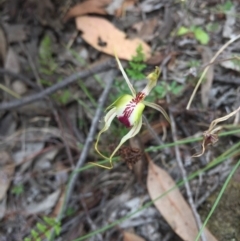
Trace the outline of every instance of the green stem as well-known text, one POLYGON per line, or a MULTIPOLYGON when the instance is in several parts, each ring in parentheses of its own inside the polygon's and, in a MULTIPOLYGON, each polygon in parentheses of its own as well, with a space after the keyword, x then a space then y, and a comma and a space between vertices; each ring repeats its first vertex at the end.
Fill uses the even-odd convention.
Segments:
MULTIPOLYGON (((175 145, 187 144, 193 142, 199 141, 202 140, 202 137, 198 137, 192 138, 193 137, 189 138, 188 138, 177 141, 172 143, 168 143, 160 146, 154 147, 150 147, 145 149, 146 152, 158 150, 170 147, 177 146, 175 145)), ((221 137, 230 135, 240 133, 240 129, 228 131, 220 133, 219 136, 221 137)))

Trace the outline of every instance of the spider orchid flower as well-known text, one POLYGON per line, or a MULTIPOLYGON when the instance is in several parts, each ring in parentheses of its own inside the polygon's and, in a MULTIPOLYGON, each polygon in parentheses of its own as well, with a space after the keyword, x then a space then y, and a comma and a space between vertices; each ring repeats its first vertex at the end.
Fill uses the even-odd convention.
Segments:
POLYGON ((120 70, 131 92, 131 95, 127 94, 120 97, 105 110, 109 110, 105 116, 104 119, 105 124, 103 128, 99 133, 97 137, 97 140, 95 144, 95 149, 99 155, 106 159, 110 161, 110 166, 105 166, 100 164, 92 163, 91 164, 104 168, 109 169, 113 169, 112 159, 121 146, 129 139, 133 137, 138 134, 142 126, 142 114, 145 107, 146 106, 150 107, 159 111, 163 114, 166 119, 170 122, 168 115, 162 107, 154 103, 149 102, 145 101, 145 97, 149 95, 150 91, 156 86, 157 81, 160 74, 160 70, 157 66, 154 71, 147 76, 148 82, 145 88, 141 92, 137 93, 136 92, 129 80, 119 60, 116 55, 116 60, 118 64, 120 70), (129 132, 123 137, 118 145, 109 157, 104 156, 98 149, 98 144, 100 137, 102 133, 108 130, 112 122, 115 117, 124 125, 128 128, 131 128, 129 132))

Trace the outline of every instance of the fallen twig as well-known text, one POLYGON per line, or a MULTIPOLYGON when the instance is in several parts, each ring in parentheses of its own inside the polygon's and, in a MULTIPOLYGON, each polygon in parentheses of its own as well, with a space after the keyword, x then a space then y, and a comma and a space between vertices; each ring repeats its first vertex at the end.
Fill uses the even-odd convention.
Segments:
MULTIPOLYGON (((107 84, 102 94, 99 99, 98 103, 98 107, 96 111, 93 119, 91 125, 85 144, 81 152, 81 154, 76 165, 75 170, 77 170, 84 165, 86 159, 90 148, 94 139, 94 138, 98 124, 102 111, 102 109, 105 103, 112 85, 114 77, 113 76, 107 84)), ((73 171, 71 175, 70 176, 69 182, 67 186, 64 203, 59 214, 57 218, 58 221, 62 221, 61 220, 65 212, 66 208, 71 196, 72 196, 73 189, 79 173, 77 171, 73 171)), ((52 231, 52 236, 49 240, 53 240, 53 236, 54 234, 52 231)), ((115 74, 115 70, 113 74, 114 76, 115 74)))
MULTIPOLYGON (((182 160, 180 153, 179 146, 177 145, 176 144, 175 149, 176 159, 182 175, 184 183, 187 193, 188 201, 191 208, 197 224, 199 231, 202 226, 202 223, 195 204, 193 200, 192 192, 189 184, 187 176, 182 160)), ((170 110, 169 114, 171 122, 171 126, 173 139, 174 142, 178 141, 177 139, 177 135, 176 124, 173 116, 170 110)), ((203 233, 202 231, 201 236, 202 241, 207 241, 204 231, 203 233)), ((167 95, 167 99, 168 103, 170 103, 170 99, 169 95, 167 95)))
POLYGON ((49 95, 73 83, 79 79, 80 78, 86 78, 92 75, 109 69, 115 67, 114 61, 112 60, 107 60, 98 65, 80 72, 72 75, 66 78, 60 82, 50 87, 43 90, 38 93, 33 94, 18 100, 15 100, 8 102, 0 104, 0 110, 9 110, 28 104, 39 100, 44 98, 49 95))

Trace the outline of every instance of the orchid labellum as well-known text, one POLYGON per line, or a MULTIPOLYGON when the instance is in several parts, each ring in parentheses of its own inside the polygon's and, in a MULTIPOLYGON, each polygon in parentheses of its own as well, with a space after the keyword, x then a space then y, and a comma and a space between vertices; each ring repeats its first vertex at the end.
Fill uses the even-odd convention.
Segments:
POLYGON ((116 57, 117 62, 120 70, 131 92, 131 95, 127 94, 120 97, 105 110, 109 110, 104 118, 105 124, 102 130, 99 132, 95 146, 96 151, 104 158, 110 161, 110 167, 95 163, 90 163, 97 166, 108 169, 112 169, 113 165, 112 164, 112 158, 123 144, 129 139, 133 137, 138 134, 142 126, 142 114, 145 107, 146 106, 150 107, 159 111, 163 114, 166 119, 170 122, 167 114, 163 108, 157 104, 145 101, 145 97, 149 95, 150 91, 156 86, 157 81, 160 74, 160 70, 157 66, 154 71, 147 76, 148 82, 145 88, 141 92, 137 93, 136 92, 129 80, 118 58, 116 57), (131 128, 127 134, 123 137, 118 145, 109 157, 104 156, 98 149, 98 144, 100 137, 102 133, 108 130, 112 122, 115 117, 124 125, 128 128, 131 128))

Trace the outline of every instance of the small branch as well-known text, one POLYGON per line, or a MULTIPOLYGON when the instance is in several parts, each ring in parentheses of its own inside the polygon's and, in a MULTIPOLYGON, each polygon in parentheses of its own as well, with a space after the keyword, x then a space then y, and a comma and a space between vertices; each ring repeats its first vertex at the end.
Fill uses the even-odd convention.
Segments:
MULTIPOLYGON (((85 162, 89 151, 93 141, 101 114, 102 113, 102 109, 106 101, 113 82, 114 78, 113 76, 106 85, 106 86, 102 94, 99 99, 98 103, 98 107, 96 111, 93 119, 91 125, 85 144, 83 148, 80 156, 75 168, 75 170, 77 170, 84 165, 85 162)), ((57 218, 59 222, 62 218, 65 212, 67 205, 68 204, 74 188, 79 173, 77 171, 73 171, 70 177, 69 183, 68 183, 66 191, 64 203, 60 212, 57 218)), ((116 72, 114 70, 113 74, 114 76, 116 72)), ((52 240, 53 236, 49 239, 52 240)), ((52 231, 52 235, 54 235, 53 233, 52 231)))
MULTIPOLYGON (((199 230, 201 229, 202 225, 202 223, 196 207, 194 203, 190 186, 188 181, 186 172, 183 164, 178 145, 176 145, 175 148, 175 152, 177 161, 183 178, 186 190, 187 191, 188 201, 192 210, 199 230)), ((173 116, 171 112, 169 112, 169 114, 171 122, 171 127, 172 131, 173 141, 176 142, 178 141, 177 137, 177 133, 176 124, 173 116)), ((202 231, 201 236, 202 241, 207 241, 204 231, 203 233, 202 231)), ((170 98, 168 94, 167 97, 167 102, 170 103, 170 98)))
POLYGON ((35 94, 31 95, 28 96, 18 100, 14 100, 10 102, 7 102, 0 104, 0 110, 8 110, 16 108, 36 101, 40 100, 53 93, 75 82, 80 78, 86 78, 96 73, 108 70, 111 68, 115 67, 114 62, 113 60, 108 60, 98 65, 80 72, 72 75, 66 78, 60 82, 35 94))

